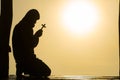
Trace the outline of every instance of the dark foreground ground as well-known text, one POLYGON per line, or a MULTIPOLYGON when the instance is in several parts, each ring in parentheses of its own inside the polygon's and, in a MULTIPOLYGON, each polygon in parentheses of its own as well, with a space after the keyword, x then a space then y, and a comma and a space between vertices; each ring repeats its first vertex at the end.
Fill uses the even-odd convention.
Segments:
POLYGON ((2 79, 5 80, 120 80, 120 76, 50 76, 47 78, 40 78, 32 77, 28 77, 28 76, 20 78, 16 78, 16 76, 14 75, 10 75, 8 79, 2 79))

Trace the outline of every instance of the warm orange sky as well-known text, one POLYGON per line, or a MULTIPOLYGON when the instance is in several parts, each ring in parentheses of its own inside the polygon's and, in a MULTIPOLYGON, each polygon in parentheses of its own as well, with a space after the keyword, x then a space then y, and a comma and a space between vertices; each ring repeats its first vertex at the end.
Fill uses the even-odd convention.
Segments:
MULTIPOLYGON (((44 31, 43 35, 40 39, 39 45, 35 48, 35 52, 38 58, 42 59, 45 63, 49 65, 52 70, 52 75, 118 75, 119 71, 119 60, 118 35, 118 16, 119 0, 23 0, 13 0, 13 21, 11 33, 16 24, 20 21, 27 12, 29 10, 33 8, 37 9, 40 13, 41 15, 41 19, 37 21, 36 27, 34 29, 35 31, 39 29, 42 23, 46 23, 47 27, 44 31), (66 19, 66 15, 69 16, 66 19), (81 35, 81 32, 85 32, 83 33, 81 35), (79 12, 76 11, 78 10, 79 12)), ((12 54, 10 54, 10 74, 15 74, 15 63, 12 54)), ((10 46, 11 44, 11 39, 10 41, 10 46)))

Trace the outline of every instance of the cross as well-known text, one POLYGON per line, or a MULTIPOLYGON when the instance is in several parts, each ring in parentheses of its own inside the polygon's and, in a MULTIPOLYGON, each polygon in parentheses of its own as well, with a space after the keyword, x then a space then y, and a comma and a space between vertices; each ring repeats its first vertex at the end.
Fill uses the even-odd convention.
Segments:
POLYGON ((46 28, 46 24, 41 24, 42 28, 40 29, 46 28))

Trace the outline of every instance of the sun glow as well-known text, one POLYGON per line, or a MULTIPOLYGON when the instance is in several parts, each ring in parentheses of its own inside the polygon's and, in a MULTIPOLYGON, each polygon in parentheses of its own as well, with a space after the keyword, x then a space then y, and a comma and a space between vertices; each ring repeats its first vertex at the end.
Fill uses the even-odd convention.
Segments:
POLYGON ((99 15, 98 17, 98 12, 96 8, 97 7, 92 4, 88 2, 76 1, 77 2, 73 1, 75 2, 68 3, 64 9, 63 14, 63 20, 62 20, 66 27, 66 29, 70 30, 70 32, 72 32, 74 34, 83 34, 81 35, 86 34, 91 32, 95 29, 95 25, 97 24, 99 17, 98 19, 99 15))

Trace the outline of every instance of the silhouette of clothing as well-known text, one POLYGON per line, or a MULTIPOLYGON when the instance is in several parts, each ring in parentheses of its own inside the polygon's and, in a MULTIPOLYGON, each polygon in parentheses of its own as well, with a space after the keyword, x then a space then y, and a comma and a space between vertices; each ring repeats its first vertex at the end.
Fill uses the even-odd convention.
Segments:
POLYGON ((49 76, 51 72, 50 68, 43 62, 41 61, 43 60, 38 59, 34 53, 34 49, 37 45, 39 41, 39 37, 42 36, 42 31, 43 33, 42 29, 38 30, 35 34, 33 34, 33 30, 34 24, 35 24, 37 19, 39 19, 39 14, 37 10, 33 9, 29 11, 25 16, 15 27, 13 33, 12 42, 13 48, 13 52, 16 63, 16 67, 17 69, 16 73, 18 76, 22 74, 23 72, 31 75, 40 76, 49 76))

